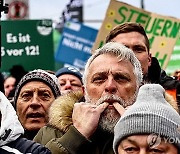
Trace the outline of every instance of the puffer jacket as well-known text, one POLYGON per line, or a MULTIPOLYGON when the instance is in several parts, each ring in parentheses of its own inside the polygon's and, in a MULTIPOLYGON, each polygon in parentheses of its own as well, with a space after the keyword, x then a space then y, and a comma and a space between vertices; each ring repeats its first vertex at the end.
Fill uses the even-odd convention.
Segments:
POLYGON ((50 154, 51 152, 46 148, 38 143, 35 142, 21 137, 24 133, 24 130, 22 126, 19 121, 15 111, 12 105, 2 92, 0 92, 0 112, 1 116, 0 135, 0 154, 10 154, 8 153, 15 154, 27 154, 25 153, 32 154, 50 154))
POLYGON ((79 102, 79 100, 83 96, 81 92, 75 93, 70 93, 67 95, 61 96, 54 101, 51 106, 49 112, 49 123, 41 129, 35 137, 34 140, 39 143, 43 144, 51 150, 52 154, 106 154, 112 154, 114 153, 112 147, 113 138, 113 134, 111 134, 107 132, 105 132, 98 128, 97 130, 90 140, 88 140, 78 132, 78 131, 72 124, 72 115, 74 103, 79 102))

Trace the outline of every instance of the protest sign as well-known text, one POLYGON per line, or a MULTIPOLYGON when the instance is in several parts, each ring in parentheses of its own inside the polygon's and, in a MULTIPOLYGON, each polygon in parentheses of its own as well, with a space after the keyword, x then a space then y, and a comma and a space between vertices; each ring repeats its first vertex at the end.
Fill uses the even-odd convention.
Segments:
POLYGON ((166 69, 166 73, 169 74, 173 74, 176 70, 180 70, 180 39, 178 39, 176 43, 172 54, 169 62, 166 69))
POLYGON ((59 45, 58 49, 57 50, 55 58, 56 60, 57 61, 73 65, 81 69, 83 69, 88 58, 90 57, 91 53, 91 49, 96 38, 97 32, 97 30, 84 25, 79 23, 72 22, 68 21, 70 22, 66 22, 59 45))
POLYGON ((103 45, 105 39, 108 34, 116 25, 121 24, 125 22, 134 22, 139 23, 144 27, 150 41, 151 48, 150 51, 152 54, 152 56, 156 56, 159 61, 162 68, 166 68, 167 65, 172 53, 174 46, 179 35, 180 29, 180 19, 160 15, 150 12, 144 10, 115 0, 111 0, 108 8, 106 14, 105 18, 99 31, 94 45, 93 47, 93 51, 103 45))
POLYGON ((2 44, 1 48, 2 64, 1 71, 9 71, 10 67, 11 69, 13 65, 21 65, 28 71, 39 68, 44 69, 54 70, 54 53, 53 49, 52 28, 52 21, 50 20, 16 20, 12 21, 8 20, 9 21, 3 21, 1 22, 2 30, 2 36, 1 34, 2 44))

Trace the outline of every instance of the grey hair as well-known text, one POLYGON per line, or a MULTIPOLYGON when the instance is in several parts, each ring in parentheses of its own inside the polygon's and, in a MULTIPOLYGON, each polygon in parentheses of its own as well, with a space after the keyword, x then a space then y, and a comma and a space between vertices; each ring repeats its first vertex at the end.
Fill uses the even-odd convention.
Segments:
POLYGON ((91 64, 94 60, 94 59, 100 55, 108 54, 116 56, 120 60, 118 61, 125 60, 126 60, 130 62, 133 66, 134 67, 133 71, 134 75, 135 73, 137 86, 138 88, 141 84, 143 79, 143 77, 141 65, 139 61, 136 57, 133 51, 130 49, 126 47, 120 43, 114 42, 109 42, 105 44, 100 48, 96 50, 95 51, 93 55, 89 58, 85 66, 85 68, 83 76, 83 83, 86 90, 87 82, 87 77, 89 72, 89 68, 91 64))

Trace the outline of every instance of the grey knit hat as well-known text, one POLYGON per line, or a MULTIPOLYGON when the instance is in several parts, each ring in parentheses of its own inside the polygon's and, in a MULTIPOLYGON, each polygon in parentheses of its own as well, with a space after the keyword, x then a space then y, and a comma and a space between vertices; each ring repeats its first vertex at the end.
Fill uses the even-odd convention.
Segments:
POLYGON ((115 153, 117 153, 118 146, 121 141, 125 138, 132 135, 149 134, 149 135, 154 134, 158 135, 159 137, 163 137, 167 139, 174 139, 175 143, 174 143, 178 148, 179 151, 180 147, 180 116, 177 112, 165 99, 165 91, 163 87, 158 84, 146 84, 140 87, 136 102, 125 112, 116 125, 114 131, 114 137, 113 148, 115 153))
POLYGON ((17 99, 19 95, 21 88, 27 83, 31 81, 40 81, 44 83, 50 87, 53 93, 55 98, 58 98, 56 97, 60 96, 60 90, 58 80, 56 76, 52 74, 47 72, 47 71, 41 69, 37 69, 32 71, 31 71, 22 77, 22 78, 18 84, 16 88, 15 94, 14 96, 14 100, 15 106, 16 108, 17 99))

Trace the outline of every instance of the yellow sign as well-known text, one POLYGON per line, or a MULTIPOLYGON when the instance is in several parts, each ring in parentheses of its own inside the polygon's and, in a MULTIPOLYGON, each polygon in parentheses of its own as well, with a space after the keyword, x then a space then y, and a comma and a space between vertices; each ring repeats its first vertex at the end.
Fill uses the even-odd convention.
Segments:
POLYGON ((111 0, 108 8, 106 14, 105 18, 99 31, 94 45, 92 51, 100 47, 104 44, 105 40, 105 39, 108 34, 116 25, 121 24, 125 22, 134 22, 139 23, 144 27, 149 39, 151 47, 150 51, 152 54, 152 56, 156 56, 159 61, 162 68, 165 69, 167 65, 173 50, 174 46, 179 35, 180 29, 180 19, 160 15, 150 12, 144 10, 115 0, 111 0))

